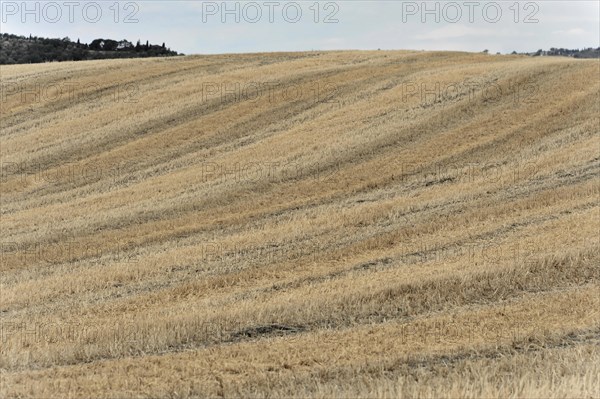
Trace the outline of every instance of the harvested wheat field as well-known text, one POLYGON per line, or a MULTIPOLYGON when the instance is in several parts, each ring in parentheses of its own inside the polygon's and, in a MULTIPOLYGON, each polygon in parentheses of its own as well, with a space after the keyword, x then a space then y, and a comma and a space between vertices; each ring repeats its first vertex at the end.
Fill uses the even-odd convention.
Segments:
POLYGON ((600 252, 599 247, 600 73, 599 62, 555 57, 498 56, 450 52, 373 51, 253 54, 2 66, 1 307, 1 397, 5 398, 370 397, 581 397, 600 398, 600 252))

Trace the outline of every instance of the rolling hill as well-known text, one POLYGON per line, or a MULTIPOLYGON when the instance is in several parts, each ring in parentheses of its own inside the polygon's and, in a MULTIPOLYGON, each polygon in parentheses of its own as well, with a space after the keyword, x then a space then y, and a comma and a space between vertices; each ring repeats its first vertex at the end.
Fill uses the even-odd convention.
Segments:
POLYGON ((377 51, 247 54, 2 66, 0 223, 2 242, 0 301, 2 397, 423 397, 597 397, 600 391, 599 142, 599 62, 553 57, 498 56, 448 52, 377 51))

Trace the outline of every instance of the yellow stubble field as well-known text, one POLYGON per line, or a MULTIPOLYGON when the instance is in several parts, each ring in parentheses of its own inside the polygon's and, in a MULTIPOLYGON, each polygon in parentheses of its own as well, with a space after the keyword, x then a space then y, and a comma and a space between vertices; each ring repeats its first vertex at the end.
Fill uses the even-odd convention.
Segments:
POLYGON ((2 247, 0 289, 1 373, 0 396, 10 398, 271 397, 600 397, 600 252, 599 247, 600 71, 598 62, 555 57, 497 56, 465 53, 396 51, 249 54, 2 66, 0 228, 2 247))

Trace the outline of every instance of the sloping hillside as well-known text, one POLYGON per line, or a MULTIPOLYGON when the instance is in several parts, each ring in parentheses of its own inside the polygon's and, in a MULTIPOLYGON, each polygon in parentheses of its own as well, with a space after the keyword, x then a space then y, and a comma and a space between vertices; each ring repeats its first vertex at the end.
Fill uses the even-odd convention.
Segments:
POLYGON ((2 266, 0 294, 2 397, 228 397, 335 396, 530 397, 597 396, 600 389, 599 206, 599 65, 597 61, 474 54, 379 51, 201 56, 172 59, 120 60, 2 67, 1 154, 2 164, 1 207, 2 266))

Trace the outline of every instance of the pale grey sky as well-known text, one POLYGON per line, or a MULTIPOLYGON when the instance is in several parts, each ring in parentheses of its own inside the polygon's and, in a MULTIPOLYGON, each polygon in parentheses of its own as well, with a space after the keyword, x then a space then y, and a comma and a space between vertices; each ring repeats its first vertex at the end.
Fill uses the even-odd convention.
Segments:
POLYGON ((491 52, 532 51, 554 47, 578 48, 587 47, 600 47, 600 2, 596 0, 586 1, 380 1, 376 0, 362 1, 351 0, 341 1, 202 1, 198 0, 180 1, 141 0, 137 1, 2 1, 0 5, 2 32, 26 35, 78 38, 87 43, 96 38, 127 39, 134 42, 139 39, 160 44, 164 42, 173 49, 187 54, 210 53, 352 49, 412 49, 481 51, 488 48, 491 52))

